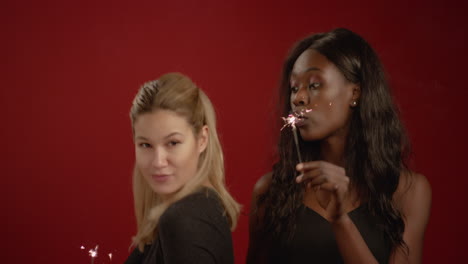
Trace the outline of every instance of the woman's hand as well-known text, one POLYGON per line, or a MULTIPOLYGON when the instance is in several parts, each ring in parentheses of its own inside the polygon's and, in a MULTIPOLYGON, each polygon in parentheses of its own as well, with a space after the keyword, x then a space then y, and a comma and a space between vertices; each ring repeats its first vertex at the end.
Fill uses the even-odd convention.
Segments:
POLYGON ((328 162, 322 161, 313 161, 297 164, 296 169, 302 173, 296 179, 296 183, 305 183, 308 188, 312 188, 315 190, 317 199, 322 208, 326 210, 331 222, 335 222, 341 219, 346 213, 345 201, 348 194, 349 184, 350 181, 348 176, 346 176, 345 169, 328 162))

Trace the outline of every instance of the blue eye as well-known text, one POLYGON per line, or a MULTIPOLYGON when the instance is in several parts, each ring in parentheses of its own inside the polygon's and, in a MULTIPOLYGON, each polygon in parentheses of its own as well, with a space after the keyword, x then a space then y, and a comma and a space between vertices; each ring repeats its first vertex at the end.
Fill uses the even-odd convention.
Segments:
POLYGON ((312 82, 314 83, 309 84, 309 89, 314 89, 318 88, 321 84, 317 82, 312 82))

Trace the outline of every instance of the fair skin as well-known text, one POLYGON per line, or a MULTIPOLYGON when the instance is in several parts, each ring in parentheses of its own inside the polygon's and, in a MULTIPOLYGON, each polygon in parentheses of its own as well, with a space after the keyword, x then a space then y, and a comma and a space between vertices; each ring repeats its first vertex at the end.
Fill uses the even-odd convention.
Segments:
MULTIPOLYGON (((344 158, 345 140, 348 133, 350 116, 360 95, 360 89, 358 85, 348 82, 334 64, 315 50, 310 49, 302 53, 295 63, 291 75, 291 110, 312 109, 298 125, 302 138, 307 141, 320 141, 321 151, 321 160, 297 164, 296 168, 300 174, 296 179, 297 184, 305 183, 307 187, 305 191, 303 203, 326 219, 332 227, 338 247, 345 263, 377 263, 357 228, 349 217, 348 213, 358 207, 360 203, 356 191, 351 188, 349 179, 344 168, 344 158)), ((390 263, 421 263, 424 234, 429 217, 431 200, 431 189, 427 180, 423 175, 402 173, 400 178, 399 185, 393 197, 394 204, 404 216, 405 226, 403 238, 409 249, 409 257, 400 248, 394 251, 390 259, 390 263)), ((254 215, 250 220, 251 228, 251 239, 249 247, 249 256, 265 254, 255 234, 259 224, 254 215)), ((262 177, 257 183, 254 190, 252 204, 255 205, 257 197, 268 190, 271 180, 271 173, 262 177)), ((262 212, 260 207, 259 214, 261 220, 262 212)))
POLYGON ((152 112, 143 114, 138 116, 134 124, 134 135, 136 162, 137 167, 152 190, 164 199, 168 198, 179 190, 191 179, 196 175, 197 171, 199 156, 205 150, 208 140, 208 130, 207 126, 203 126, 199 135, 195 135, 192 127, 185 118, 172 111, 159 109, 152 112))

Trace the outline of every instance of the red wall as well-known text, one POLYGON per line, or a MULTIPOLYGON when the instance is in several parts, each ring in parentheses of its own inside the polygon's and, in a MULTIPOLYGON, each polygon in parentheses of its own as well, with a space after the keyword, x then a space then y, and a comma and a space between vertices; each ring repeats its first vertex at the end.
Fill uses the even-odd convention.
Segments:
POLYGON ((1 86, 0 109, 3 117, 1 133, 2 209, 2 263, 89 263, 90 259, 79 246, 89 247, 99 244, 99 256, 95 263, 109 263, 106 253, 113 252, 113 263, 122 263, 127 255, 131 237, 135 230, 131 189, 131 173, 133 153, 128 109, 139 85, 169 71, 180 71, 192 77, 210 96, 218 110, 219 130, 226 154, 227 182, 232 193, 245 208, 234 236, 236 263, 244 263, 247 244, 247 215, 252 187, 259 176, 270 170, 270 158, 273 148, 272 138, 277 132, 271 124, 279 119, 270 115, 282 62, 292 43, 310 33, 329 30, 339 26, 348 27, 365 37, 377 50, 386 66, 413 143, 415 170, 426 175, 433 187, 433 204, 424 253, 425 263, 455 263, 461 259, 467 237, 466 194, 467 179, 465 169, 467 154, 466 107, 468 95, 465 83, 467 54, 464 48, 467 44, 466 4, 461 1, 388 1, 384 4, 369 0, 339 4, 334 1, 287 1, 283 4, 248 1, 17 1, 9 0, 1 2, 1 86))

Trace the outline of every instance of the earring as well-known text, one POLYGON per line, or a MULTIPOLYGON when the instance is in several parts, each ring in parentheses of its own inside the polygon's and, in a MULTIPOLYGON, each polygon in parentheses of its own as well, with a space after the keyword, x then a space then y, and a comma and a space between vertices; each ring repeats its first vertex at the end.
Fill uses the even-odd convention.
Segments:
POLYGON ((353 107, 357 106, 357 101, 353 101, 352 104, 353 107))

